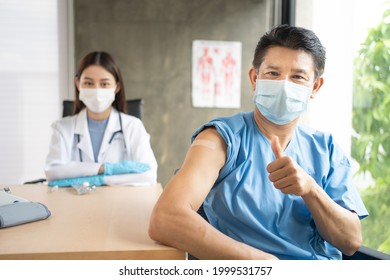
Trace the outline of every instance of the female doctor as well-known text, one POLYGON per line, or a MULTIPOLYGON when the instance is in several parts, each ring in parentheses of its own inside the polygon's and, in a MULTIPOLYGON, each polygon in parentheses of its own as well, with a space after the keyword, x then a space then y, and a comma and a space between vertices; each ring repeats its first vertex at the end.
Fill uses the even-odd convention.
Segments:
POLYGON ((75 92, 74 115, 59 120, 52 124, 53 131, 49 153, 47 157, 45 171, 49 185, 71 185, 79 180, 97 185, 125 185, 151 183, 156 183, 157 177, 157 163, 150 142, 150 137, 140 119, 126 114, 125 89, 119 68, 109 54, 104 52, 91 52, 80 61, 75 78, 75 92))

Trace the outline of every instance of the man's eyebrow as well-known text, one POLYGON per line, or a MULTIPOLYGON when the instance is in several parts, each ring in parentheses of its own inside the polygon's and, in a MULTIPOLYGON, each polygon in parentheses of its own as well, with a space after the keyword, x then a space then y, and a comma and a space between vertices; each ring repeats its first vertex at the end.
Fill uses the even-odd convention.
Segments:
POLYGON ((267 65, 269 66, 264 67, 264 69, 269 69, 276 70, 280 69, 280 67, 272 65, 267 65))
POLYGON ((292 72, 298 73, 302 73, 307 75, 307 71, 304 69, 292 69, 292 72))
MULTIPOLYGON (((293 71, 291 72, 304 73, 306 74, 308 72, 304 69, 300 68, 296 68, 291 70, 293 71)), ((269 65, 263 68, 268 69, 272 69, 277 70, 281 68, 281 67, 273 65, 269 65)))

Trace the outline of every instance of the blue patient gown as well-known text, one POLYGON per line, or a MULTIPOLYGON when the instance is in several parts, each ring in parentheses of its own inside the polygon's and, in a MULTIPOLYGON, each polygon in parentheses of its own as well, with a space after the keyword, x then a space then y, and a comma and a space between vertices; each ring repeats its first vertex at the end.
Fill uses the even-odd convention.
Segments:
MULTIPOLYGON (((215 119, 201 127, 194 133, 192 140, 206 127, 215 127, 227 144, 227 161, 222 169, 216 182, 204 202, 204 210, 211 224, 219 230, 234 239, 275 255, 281 259, 341 259, 341 252, 322 238, 317 230, 311 214, 301 197, 290 194, 286 195, 275 188, 268 178, 267 165, 275 160, 270 141, 263 135, 255 124, 253 111, 228 117, 215 119)), ((336 203, 349 210, 356 212, 360 219, 368 215, 367 211, 355 188, 353 187, 351 167, 347 158, 335 143, 331 135, 313 130, 299 124, 295 129, 293 136, 284 153, 294 159, 336 203)))

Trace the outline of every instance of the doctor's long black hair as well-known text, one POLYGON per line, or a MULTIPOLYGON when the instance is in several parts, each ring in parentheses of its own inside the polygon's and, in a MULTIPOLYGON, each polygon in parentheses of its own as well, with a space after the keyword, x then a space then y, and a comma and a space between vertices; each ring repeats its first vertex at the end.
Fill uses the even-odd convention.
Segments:
MULTIPOLYGON (((120 70, 118 66, 115 62, 111 55, 106 52, 101 52, 95 51, 89 53, 82 58, 78 66, 76 74, 75 79, 79 80, 84 70, 88 67, 92 65, 99 65, 105 69, 113 75, 120 88, 119 92, 115 93, 115 99, 112 105, 116 109, 121 112, 126 113, 126 98, 124 85, 122 77, 120 70)), ((79 90, 75 84, 75 98, 73 115, 78 113, 85 107, 84 103, 80 101, 79 96, 79 90)))

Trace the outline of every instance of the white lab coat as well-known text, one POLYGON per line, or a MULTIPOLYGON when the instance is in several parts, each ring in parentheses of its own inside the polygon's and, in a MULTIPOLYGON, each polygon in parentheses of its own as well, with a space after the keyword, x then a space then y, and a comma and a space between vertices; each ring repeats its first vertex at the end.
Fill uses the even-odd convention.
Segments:
POLYGON ((100 167, 104 162, 109 162, 113 163, 125 160, 129 160, 147 163, 152 168, 148 171, 140 174, 132 173, 120 175, 105 176, 105 184, 111 185, 153 184, 157 182, 157 163, 150 144, 150 137, 140 119, 121 113, 122 123, 122 129, 123 133, 114 133, 121 130, 119 119, 119 112, 114 108, 112 108, 102 142, 98 157, 98 163, 94 162, 93 150, 90 138, 87 121, 87 112, 85 108, 77 115, 66 117, 55 122, 52 125, 53 132, 50 145, 49 153, 46 160, 45 173, 48 181, 60 179, 80 177, 97 175, 100 167), (110 144, 111 137, 115 134, 110 144))

